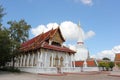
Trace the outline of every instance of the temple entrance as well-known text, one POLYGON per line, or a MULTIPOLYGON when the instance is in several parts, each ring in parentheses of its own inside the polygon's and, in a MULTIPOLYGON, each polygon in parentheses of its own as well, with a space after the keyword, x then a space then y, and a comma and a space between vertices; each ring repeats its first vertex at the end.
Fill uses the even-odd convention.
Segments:
POLYGON ((64 67, 63 60, 64 62, 64 58, 62 56, 60 57, 59 58, 57 54, 55 57, 50 56, 50 62, 49 66, 52 67, 56 67, 57 71, 57 73, 61 73, 61 67, 64 67), (53 59, 53 60, 52 61, 52 59, 53 59))

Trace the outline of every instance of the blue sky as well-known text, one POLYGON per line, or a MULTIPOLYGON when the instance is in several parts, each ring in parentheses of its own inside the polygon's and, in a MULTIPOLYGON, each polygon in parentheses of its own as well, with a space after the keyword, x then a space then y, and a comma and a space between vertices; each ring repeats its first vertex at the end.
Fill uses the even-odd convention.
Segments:
MULTIPOLYGON (((120 30, 120 0, 0 0, 0 4, 2 4, 5 9, 5 12, 8 14, 4 16, 3 21, 3 25, 7 26, 8 28, 7 21, 12 20, 16 20, 25 19, 28 24, 29 24, 34 28, 41 24, 46 25, 49 23, 56 23, 60 24, 65 21, 70 21, 76 24, 80 21, 81 25, 81 26, 85 32, 87 32, 91 30, 94 31, 95 35, 85 40, 85 44, 89 50, 90 51, 90 55, 96 56, 97 55, 103 54, 104 56, 104 51, 106 51, 106 52, 105 56, 107 53, 107 51, 111 50, 115 47, 119 48, 120 42, 119 32, 120 30)), ((74 39, 73 42, 68 40, 67 44, 71 44, 75 45, 76 43, 74 39)), ((30 31, 30 37, 33 37, 33 35, 30 31)), ((108 55, 111 56, 113 55, 108 55)))

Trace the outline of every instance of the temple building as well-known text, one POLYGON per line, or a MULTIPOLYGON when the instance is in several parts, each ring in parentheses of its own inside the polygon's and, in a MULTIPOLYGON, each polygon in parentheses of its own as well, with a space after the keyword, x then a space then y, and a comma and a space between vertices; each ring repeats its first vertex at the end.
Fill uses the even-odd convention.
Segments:
POLYGON ((74 57, 76 52, 64 46, 63 44, 65 41, 65 40, 62 35, 59 26, 58 28, 49 30, 48 32, 44 33, 41 34, 33 38, 22 44, 21 43, 21 47, 20 49, 21 53, 15 57, 16 62, 15 63, 15 67, 17 67, 22 71, 34 73, 57 73, 61 72, 59 73, 68 72, 80 72, 80 68, 75 68, 75 61, 74 57))

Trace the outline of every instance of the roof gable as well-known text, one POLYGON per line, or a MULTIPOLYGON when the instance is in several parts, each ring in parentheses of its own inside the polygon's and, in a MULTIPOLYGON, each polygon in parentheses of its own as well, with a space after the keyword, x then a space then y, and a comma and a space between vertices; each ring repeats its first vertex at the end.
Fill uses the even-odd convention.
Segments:
POLYGON ((59 31, 59 27, 51 39, 52 41, 60 43, 66 42, 65 41, 62 35, 60 29, 59 31))

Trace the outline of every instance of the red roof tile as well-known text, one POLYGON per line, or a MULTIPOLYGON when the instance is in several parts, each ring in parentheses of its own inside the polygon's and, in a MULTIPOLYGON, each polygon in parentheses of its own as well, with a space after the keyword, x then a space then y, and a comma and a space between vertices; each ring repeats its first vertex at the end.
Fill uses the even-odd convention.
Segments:
POLYGON ((60 34, 63 41, 65 41, 63 37, 59 28, 56 29, 53 30, 53 29, 45 33, 43 33, 35 37, 30 40, 29 40, 26 42, 22 44, 20 50, 22 51, 26 51, 24 52, 28 51, 35 50, 39 48, 43 48, 50 49, 54 50, 67 52, 74 53, 75 53, 75 51, 68 49, 70 48, 58 46, 52 45, 50 45, 46 42, 44 41, 53 37, 58 30, 60 34))
POLYGON ((75 53, 75 51, 71 50, 68 48, 64 46, 62 47, 58 46, 50 45, 47 43, 46 43, 41 47, 48 49, 52 49, 53 50, 66 52, 75 53))
MULTIPOLYGON (((97 65, 94 60, 88 60, 86 61, 87 63, 88 68, 89 67, 93 67, 97 66, 97 65)), ((84 61, 75 61, 75 66, 78 67, 83 67, 84 61)))

